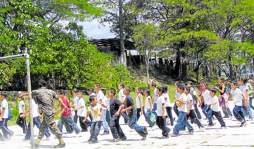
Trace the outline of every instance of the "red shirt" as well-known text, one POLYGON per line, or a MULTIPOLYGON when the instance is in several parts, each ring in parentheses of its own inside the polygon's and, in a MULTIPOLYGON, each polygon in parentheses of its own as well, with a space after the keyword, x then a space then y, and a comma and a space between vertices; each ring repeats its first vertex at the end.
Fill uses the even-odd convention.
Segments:
POLYGON ((66 96, 64 96, 60 99, 62 100, 61 106, 61 110, 65 110, 64 111, 62 114, 62 116, 70 116, 71 114, 71 108, 68 100, 66 96))

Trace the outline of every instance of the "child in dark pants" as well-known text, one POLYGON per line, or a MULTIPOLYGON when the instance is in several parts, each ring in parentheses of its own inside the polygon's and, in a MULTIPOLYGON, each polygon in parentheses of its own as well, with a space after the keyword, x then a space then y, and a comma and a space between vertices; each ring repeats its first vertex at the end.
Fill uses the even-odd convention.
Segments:
POLYGON ((110 89, 109 93, 108 91, 108 96, 110 100, 110 114, 111 118, 110 119, 110 129, 112 133, 114 139, 112 140, 115 142, 119 141, 120 140, 126 140, 126 137, 121 128, 119 123, 120 113, 122 106, 122 102, 121 104, 120 100, 115 99, 115 95, 116 93, 115 89, 110 89))
POLYGON ((203 128, 203 126, 197 117, 197 116, 194 110, 194 101, 193 97, 190 93, 190 89, 191 89, 190 87, 186 87, 185 94, 186 92, 187 97, 188 109, 189 113, 187 115, 187 119, 191 118, 190 119, 192 124, 193 123, 197 124, 199 128, 203 128))
POLYGON ((145 140, 148 134, 147 128, 143 126, 138 125, 137 123, 137 119, 136 110, 135 111, 133 100, 131 96, 130 95, 130 90, 129 88, 125 88, 124 91, 124 93, 126 97, 124 102, 124 106, 122 110, 121 108, 121 112, 127 112, 128 114, 129 119, 128 124, 130 128, 135 129, 136 132, 141 136, 142 136, 142 140, 145 140))
POLYGON ((16 124, 20 126, 22 128, 23 132, 23 134, 26 134, 27 128, 26 120, 25 111, 25 105, 24 98, 22 97, 19 98, 18 108, 19 112, 19 116, 16 122, 16 124))
POLYGON ((157 103, 157 118, 156 123, 158 127, 162 130, 162 134, 164 138, 168 138, 168 134, 170 131, 171 130, 167 127, 166 123, 166 119, 167 115, 166 106, 165 101, 166 103, 164 96, 161 94, 163 93, 161 88, 159 86, 158 88, 157 93, 159 97, 158 96, 157 103))
MULTIPOLYGON (((97 98, 94 96, 90 96, 89 101, 90 101, 90 105, 89 110, 88 110, 92 117, 92 120, 90 132, 90 139, 87 141, 90 143, 96 143, 98 142, 98 138, 97 138, 99 134, 102 124, 102 109, 101 105, 97 102, 97 98)), ((88 118, 88 115, 87 116, 88 118)))
POLYGON ((208 113, 209 119, 209 123, 210 125, 213 124, 212 119, 213 116, 215 116, 219 122, 222 128, 224 128, 226 126, 221 114, 220 110, 218 109, 220 108, 219 103, 218 97, 216 95, 216 89, 211 89, 210 94, 211 97, 209 101, 208 100, 208 105, 210 108, 209 112, 208 113))
POLYGON ((231 85, 231 90, 230 94, 233 100, 235 106, 233 110, 233 113, 236 119, 241 122, 240 128, 241 127, 246 126, 246 122, 245 118, 243 105, 244 95, 242 91, 238 88, 237 87, 237 82, 233 81, 231 85))

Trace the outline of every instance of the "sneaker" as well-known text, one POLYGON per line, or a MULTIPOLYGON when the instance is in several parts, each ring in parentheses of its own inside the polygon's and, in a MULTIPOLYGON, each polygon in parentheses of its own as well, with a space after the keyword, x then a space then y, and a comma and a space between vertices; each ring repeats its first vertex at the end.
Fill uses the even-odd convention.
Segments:
POLYGON ((240 127, 243 127, 247 125, 246 121, 245 121, 241 123, 240 127))
POLYGON ((98 143, 98 140, 95 140, 93 139, 88 143, 93 144, 98 143))
POLYGON ((63 148, 67 145, 64 143, 60 143, 62 144, 58 143, 60 144, 54 146, 54 148, 63 148))
POLYGON ((194 132, 194 130, 189 130, 189 134, 192 135, 194 132))
POLYGON ((224 126, 221 126, 222 129, 226 129, 228 127, 224 126))
POLYGON ((119 139, 114 139, 111 141, 115 142, 119 142, 121 140, 119 139))
POLYGON ((170 136, 173 137, 178 137, 180 135, 178 134, 174 134, 174 133, 170 136))
POLYGON ((166 136, 162 136, 162 139, 168 139, 169 137, 167 134, 166 136))
POLYGON ((122 141, 126 141, 128 139, 125 137, 119 139, 122 141))
POLYGON ((144 140, 142 141, 146 140, 147 135, 146 135, 144 136, 143 136, 141 140, 144 140))
POLYGON ((104 131, 102 135, 108 135, 109 133, 109 131, 104 131))

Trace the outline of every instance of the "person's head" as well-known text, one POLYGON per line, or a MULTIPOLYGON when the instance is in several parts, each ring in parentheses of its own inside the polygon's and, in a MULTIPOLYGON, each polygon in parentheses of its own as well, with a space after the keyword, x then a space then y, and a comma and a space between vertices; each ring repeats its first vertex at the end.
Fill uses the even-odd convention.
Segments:
POLYGON ((181 94, 184 93, 185 89, 185 85, 183 83, 179 83, 177 86, 177 92, 181 94))
POLYGON ((241 78, 240 77, 237 81, 237 84, 240 86, 244 84, 244 80, 241 78))
POLYGON ((238 83, 236 81, 232 81, 231 84, 231 89, 234 90, 238 87, 238 83))
POLYGON ((130 88, 128 87, 127 86, 124 90, 124 95, 128 96, 130 93, 130 88))
POLYGON ((165 94, 168 92, 168 88, 169 87, 165 86, 163 87, 162 88, 162 93, 165 94))
POLYGON ((142 89, 139 87, 136 88, 136 93, 138 94, 142 93, 142 89))
POLYGON ((97 100, 96 96, 93 95, 89 97, 89 101, 91 106, 95 106, 97 104, 97 100))
POLYGON ((79 98, 82 98, 83 94, 81 90, 79 90, 77 94, 78 99, 79 98))
POLYGON ((219 84, 223 84, 225 81, 226 80, 222 77, 220 77, 219 79, 218 77, 218 82, 219 84))
POLYGON ((47 82, 43 80, 40 80, 38 84, 40 88, 43 87, 47 87, 47 82))
POLYGON ((216 88, 212 88, 210 91, 210 96, 214 97, 216 95, 217 89, 216 88))
POLYGON ((96 83, 95 86, 95 91, 98 92, 101 90, 101 84, 100 83, 96 83))
POLYGON ((152 80, 151 86, 155 88, 157 87, 157 84, 155 80, 152 80))
POLYGON ((65 91, 64 90, 60 90, 59 93, 59 97, 61 97, 65 96, 65 91))
POLYGON ((163 90, 162 87, 158 86, 157 87, 157 95, 160 96, 163 94, 163 90))
POLYGON ((112 88, 108 91, 108 96, 110 99, 114 99, 113 98, 116 94, 116 90, 112 88))
POLYGON ((1 99, 0 97, 1 100, 6 99, 7 99, 8 94, 6 93, 8 92, 2 92, 1 95, 1 99))
POLYGON ((144 92, 144 94, 146 97, 150 96, 150 90, 146 89, 144 92))
POLYGON ((88 95, 90 95, 95 92, 94 91, 93 89, 88 89, 87 91, 88 95))
POLYGON ((205 81, 200 82, 200 85, 199 86, 201 91, 203 91, 207 89, 207 85, 205 81))
POLYGON ((119 90, 126 88, 125 87, 125 85, 123 84, 119 84, 119 90))

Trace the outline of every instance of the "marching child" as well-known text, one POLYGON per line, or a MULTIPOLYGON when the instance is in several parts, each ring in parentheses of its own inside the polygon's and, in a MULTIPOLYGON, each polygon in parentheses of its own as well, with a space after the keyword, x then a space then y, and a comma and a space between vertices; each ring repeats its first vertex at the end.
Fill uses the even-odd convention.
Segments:
POLYGON ((216 89, 214 88, 215 89, 211 89, 210 94, 211 98, 209 100, 208 105, 210 108, 211 112, 208 113, 209 118, 210 116, 209 120, 209 124, 214 122, 212 122, 212 117, 215 116, 219 122, 221 126, 221 128, 225 128, 226 126, 221 114, 220 110, 218 109, 220 108, 219 103, 218 97, 216 95, 216 89))
POLYGON ((179 98, 176 99, 176 104, 178 108, 178 118, 177 123, 174 127, 173 132, 173 137, 178 136, 180 130, 184 130, 186 126, 187 127, 190 134, 193 134, 193 128, 189 123, 187 120, 187 113, 189 112, 187 107, 188 105, 187 101, 187 97, 185 93, 185 85, 181 83, 177 84, 177 91, 179 94, 180 95, 179 98))
POLYGON ((150 91, 149 90, 145 90, 144 93, 145 98, 145 102, 143 112, 146 120, 146 122, 148 118, 148 114, 151 112, 152 112, 152 99, 150 95, 150 91))
POLYGON ((168 88, 167 87, 163 87, 162 90, 162 95, 164 96, 166 109, 169 120, 170 118, 170 123, 172 127, 174 124, 174 120, 173 116, 172 109, 173 106, 171 104, 168 93, 168 88))
POLYGON ((143 101, 142 103, 143 99, 143 97, 142 93, 141 88, 136 88, 136 103, 137 117, 137 121, 138 121, 140 117, 143 112, 142 107, 143 109, 143 103, 142 105, 143 101))
POLYGON ((242 127, 246 125, 246 122, 244 114, 244 110, 243 105, 244 95, 240 89, 238 88, 237 87, 237 82, 233 81, 235 82, 232 82, 231 87, 231 95, 235 106, 233 110, 233 113, 236 119, 241 122, 240 128, 241 127, 242 127))
POLYGON ((158 127, 162 130, 162 135, 164 138, 168 138, 168 134, 170 131, 171 130, 167 127, 166 122, 167 115, 166 106, 166 101, 164 96, 163 95, 162 88, 158 87, 157 89, 157 93, 159 97, 158 96, 157 103, 157 116, 156 123, 158 127))
POLYGON ((26 134, 27 128, 26 119, 25 108, 25 104, 24 99, 23 97, 19 97, 18 108, 19 112, 19 116, 16 122, 16 124, 20 126, 22 128, 23 132, 23 134, 26 134))
POLYGON ((135 112, 136 112, 133 101, 132 97, 130 95, 130 90, 129 88, 125 88, 124 93, 126 97, 124 103, 124 108, 120 111, 123 112, 127 112, 127 113, 129 117, 129 119, 128 124, 130 128, 135 129, 138 134, 142 136, 142 140, 145 140, 148 134, 147 128, 143 126, 138 125, 137 122, 137 117, 135 112))
POLYGON ((187 99, 188 107, 187 107, 189 112, 187 120, 189 118, 191 119, 191 123, 193 123, 197 124, 199 128, 203 128, 203 126, 197 117, 197 116, 194 109, 194 100, 192 94, 190 93, 191 89, 190 87, 187 87, 185 91, 186 95, 187 95, 187 99))
POLYGON ((116 89, 110 89, 108 93, 108 97, 110 101, 110 117, 111 115, 110 122, 110 129, 112 133, 114 139, 112 140, 115 142, 119 141, 120 140, 126 140, 126 137, 121 128, 119 123, 120 113, 123 106, 122 105, 121 101, 115 98, 116 91, 114 90, 116 89))
MULTIPOLYGON (((88 110, 92 117, 92 121, 90 131, 90 137, 88 141, 90 143, 96 143, 98 142, 98 138, 97 138, 99 134, 102 124, 102 108, 101 104, 98 103, 96 96, 90 96, 89 100, 90 104, 90 105, 88 110)), ((85 116, 88 117, 88 116, 89 115, 85 116)))

